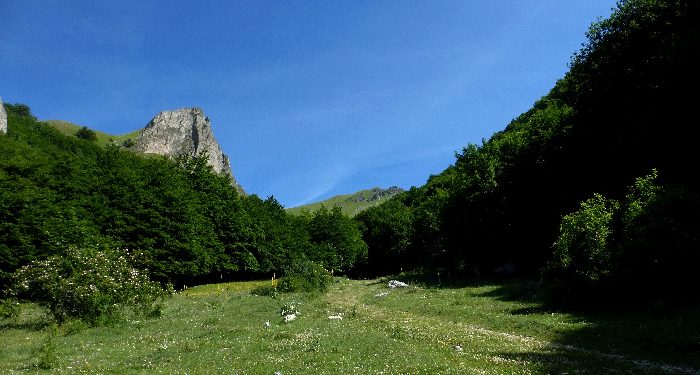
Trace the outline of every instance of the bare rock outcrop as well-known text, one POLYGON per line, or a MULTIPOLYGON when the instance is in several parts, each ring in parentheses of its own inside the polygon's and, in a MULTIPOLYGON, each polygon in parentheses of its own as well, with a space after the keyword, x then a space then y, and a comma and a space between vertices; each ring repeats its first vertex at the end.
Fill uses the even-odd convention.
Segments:
POLYGON ((231 177, 234 187, 241 192, 243 191, 234 178, 228 156, 224 154, 219 144, 214 137, 209 119, 200 108, 185 108, 172 111, 164 111, 159 113, 148 123, 135 140, 134 149, 139 152, 163 155, 174 157, 185 154, 195 156, 206 153, 208 157, 208 163, 216 173, 224 173, 231 177))
POLYGON ((0 98, 0 134, 6 134, 7 132, 7 128, 8 124, 7 119, 7 115, 3 104, 1 96, 0 98))
POLYGON ((355 194, 346 199, 349 202, 354 202, 358 203, 365 202, 374 202, 380 200, 384 197, 390 197, 404 191, 405 190, 397 186, 393 186, 386 189, 379 188, 375 188, 371 189, 368 194, 355 194))

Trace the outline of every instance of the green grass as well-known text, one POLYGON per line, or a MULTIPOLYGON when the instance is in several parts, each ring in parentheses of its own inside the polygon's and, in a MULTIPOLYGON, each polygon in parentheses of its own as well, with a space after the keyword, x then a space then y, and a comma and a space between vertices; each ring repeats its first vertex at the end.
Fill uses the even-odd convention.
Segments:
POLYGON ((364 210, 378 205, 388 199, 395 194, 384 196, 378 199, 372 199, 372 196, 378 188, 373 188, 350 194, 338 195, 322 201, 287 209, 287 212, 298 215, 304 212, 313 212, 319 209, 323 206, 330 210, 334 207, 340 207, 342 212, 347 216, 352 217, 364 210))
MULTIPOLYGON (((121 135, 113 135, 99 131, 93 130, 97 136, 97 143, 101 145, 106 145, 112 143, 119 145, 128 139, 134 140, 140 132, 140 130, 121 135)), ((65 135, 74 136, 82 126, 71 123, 67 121, 59 120, 49 120, 44 122, 55 128, 65 135)))
POLYGON ((19 316, 0 321, 0 374, 26 372, 125 374, 131 373, 206 374, 273 374, 277 371, 286 374, 541 374, 553 373, 586 374, 627 373, 631 374, 696 373, 700 370, 698 309, 690 308, 657 314, 652 311, 625 314, 583 315, 546 310, 525 281, 506 283, 484 283, 441 289, 415 285, 401 289, 388 289, 385 280, 350 280, 338 278, 330 292, 324 295, 281 294, 277 298, 252 295, 249 291, 271 281, 219 284, 194 287, 177 294, 165 304, 162 318, 151 320, 130 320, 107 327, 88 327, 76 321, 57 327, 37 308, 26 307, 19 316), (292 302, 298 304, 299 318, 284 324, 279 308, 292 302), (343 320, 332 320, 327 317, 342 313, 343 320))

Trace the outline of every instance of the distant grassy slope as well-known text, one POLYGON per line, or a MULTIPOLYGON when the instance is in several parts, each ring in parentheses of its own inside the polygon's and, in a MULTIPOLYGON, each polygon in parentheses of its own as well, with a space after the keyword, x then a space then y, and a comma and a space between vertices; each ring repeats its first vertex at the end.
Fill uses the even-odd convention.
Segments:
POLYGON ((395 195, 403 191, 403 189, 394 186, 387 189, 375 188, 364 190, 351 194, 341 195, 335 196, 326 200, 288 209, 286 210, 292 214, 300 214, 303 212, 313 212, 317 210, 322 206, 330 209, 336 206, 340 207, 343 213, 351 217, 366 209, 377 205, 395 195))
MULTIPOLYGON (((133 132, 121 135, 113 135, 92 129, 97 134, 97 143, 103 145, 114 143, 120 145, 125 141, 129 139, 134 140, 140 131, 140 129, 133 132)), ((67 121, 59 120, 48 120, 44 122, 59 130, 62 134, 75 136, 77 132, 82 126, 67 121)))

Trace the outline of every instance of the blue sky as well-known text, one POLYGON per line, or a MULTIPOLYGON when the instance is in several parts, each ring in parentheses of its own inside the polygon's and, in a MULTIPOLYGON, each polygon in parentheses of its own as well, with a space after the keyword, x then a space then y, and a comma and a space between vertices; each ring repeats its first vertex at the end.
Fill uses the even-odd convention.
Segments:
POLYGON ((572 54, 580 48, 590 23, 611 13, 615 0, 390 1, 20 1, 0 0, 0 95, 5 102, 27 103, 39 119, 63 119, 113 134, 122 134, 142 128, 158 111, 198 106, 211 118, 215 135, 231 159, 234 175, 247 192, 264 197, 272 195, 289 207, 377 186, 419 186, 454 162, 454 153, 469 143, 479 143, 527 109, 562 77, 572 54))

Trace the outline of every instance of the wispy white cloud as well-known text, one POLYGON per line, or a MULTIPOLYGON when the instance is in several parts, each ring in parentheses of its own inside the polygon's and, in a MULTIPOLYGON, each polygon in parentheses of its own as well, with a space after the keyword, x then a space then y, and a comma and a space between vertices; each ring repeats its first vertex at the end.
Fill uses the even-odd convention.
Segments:
POLYGON ((301 199, 290 204, 290 207, 299 206, 319 200, 319 198, 324 197, 335 188, 346 178, 356 172, 356 168, 346 165, 340 165, 336 164, 322 170, 315 178, 311 179, 311 188, 307 190, 301 199))

